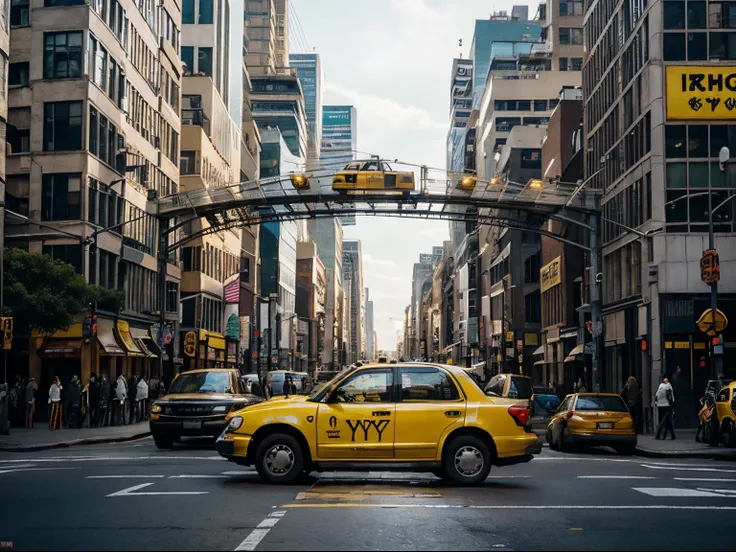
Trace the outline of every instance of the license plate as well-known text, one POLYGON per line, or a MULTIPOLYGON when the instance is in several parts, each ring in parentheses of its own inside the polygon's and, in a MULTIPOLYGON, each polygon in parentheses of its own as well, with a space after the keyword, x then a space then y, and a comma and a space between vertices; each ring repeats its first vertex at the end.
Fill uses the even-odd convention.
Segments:
POLYGON ((614 424, 609 422, 605 422, 607 423, 598 423, 597 426, 598 429, 613 429, 614 424))
POLYGON ((183 428, 186 429, 201 429, 202 425, 202 421, 184 421, 183 424, 183 428))

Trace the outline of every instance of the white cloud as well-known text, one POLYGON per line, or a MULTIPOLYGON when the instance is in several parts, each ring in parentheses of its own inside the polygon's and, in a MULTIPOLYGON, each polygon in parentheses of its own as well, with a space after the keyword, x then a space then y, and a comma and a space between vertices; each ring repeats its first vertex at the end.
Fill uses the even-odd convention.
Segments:
POLYGON ((363 275, 365 279, 367 285, 372 283, 376 280, 401 283, 406 281, 404 277, 391 273, 383 273, 368 271, 364 270, 363 275))
POLYGON ((413 18, 419 17, 435 19, 440 15, 437 11, 430 7, 425 0, 391 0, 391 8, 404 13, 413 18))
POLYGON ((348 99, 357 107, 360 121, 360 115, 367 116, 374 120, 378 119, 396 128, 422 128, 446 130, 446 123, 434 120, 428 112, 412 105, 404 106, 392 99, 382 97, 372 94, 366 94, 359 91, 330 82, 326 86, 326 91, 348 99))
POLYGON ((363 260, 363 267, 369 267, 378 269, 385 268, 395 268, 396 266, 395 261, 388 259, 378 259, 369 254, 363 252, 362 256, 363 260))

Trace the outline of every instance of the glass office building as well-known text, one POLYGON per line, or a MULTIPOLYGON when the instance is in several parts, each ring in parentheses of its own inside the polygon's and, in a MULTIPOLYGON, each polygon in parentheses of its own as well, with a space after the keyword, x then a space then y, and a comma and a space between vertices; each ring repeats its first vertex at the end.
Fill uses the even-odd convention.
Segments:
POLYGON ((292 53, 289 58, 290 66, 297 69, 297 76, 301 84, 304 95, 307 122, 310 135, 316 147, 316 151, 320 151, 322 132, 323 92, 324 75, 319 54, 315 53, 301 54, 292 53))

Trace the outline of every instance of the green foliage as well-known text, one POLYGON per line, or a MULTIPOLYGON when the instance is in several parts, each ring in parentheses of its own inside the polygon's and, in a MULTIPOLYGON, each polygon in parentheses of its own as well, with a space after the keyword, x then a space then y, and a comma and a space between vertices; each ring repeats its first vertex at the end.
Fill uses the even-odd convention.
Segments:
POLYGON ((124 306, 124 294, 122 290, 114 290, 95 285, 88 285, 87 299, 87 303, 96 303, 98 310, 104 310, 109 312, 116 313, 124 306))
POLYGON ((87 306, 88 286, 82 276, 76 273, 72 266, 44 255, 15 248, 6 248, 4 262, 4 308, 6 316, 13 316, 16 333, 22 335, 31 328, 36 328, 43 333, 48 334, 71 325, 75 316, 79 315, 87 306))

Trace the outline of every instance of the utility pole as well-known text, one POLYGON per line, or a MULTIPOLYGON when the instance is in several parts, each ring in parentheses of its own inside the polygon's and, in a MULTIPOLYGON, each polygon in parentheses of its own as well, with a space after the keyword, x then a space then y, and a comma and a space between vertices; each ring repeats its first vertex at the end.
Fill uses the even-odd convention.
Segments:
MULTIPOLYGON (((719 381, 723 379, 723 356, 722 358, 723 344, 720 342, 717 349, 715 344, 711 344, 712 350, 711 375, 713 379, 718 379, 719 381)), ((711 285, 710 302, 712 318, 712 325, 715 336, 719 336, 716 327, 716 315, 718 303, 718 284, 716 279, 711 285)), ((719 153, 719 167, 723 176, 723 187, 728 186, 726 168, 730 158, 730 151, 728 147, 722 147, 719 153)), ((709 250, 715 250, 713 219, 712 190, 708 189, 709 233, 709 250)))
MULTIPOLYGON (((165 315, 166 311, 166 285, 168 254, 169 250, 168 243, 170 219, 159 218, 158 268, 159 318, 158 344, 161 351, 158 361, 158 380, 162 383, 162 388, 166 388, 164 385, 171 382, 165 382, 163 378, 164 374, 164 352, 166 348, 164 337, 166 319, 165 315)), ((199 353, 197 349, 197 358, 199 358, 199 353)))
POLYGON ((602 321, 600 289, 602 278, 598 277, 600 268, 599 262, 600 252, 600 221, 599 212, 597 204, 599 200, 595 195, 596 207, 591 213, 590 218, 590 225, 592 229, 590 232, 590 264, 589 281, 593 346, 591 383, 593 392, 600 392, 601 389, 600 384, 599 363, 600 359, 600 339, 602 331, 602 321))

